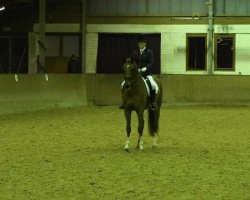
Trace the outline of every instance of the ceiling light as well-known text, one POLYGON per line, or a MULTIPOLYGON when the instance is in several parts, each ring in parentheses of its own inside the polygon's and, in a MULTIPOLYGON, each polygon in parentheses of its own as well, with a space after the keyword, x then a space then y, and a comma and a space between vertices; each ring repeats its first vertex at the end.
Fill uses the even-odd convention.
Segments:
POLYGON ((4 6, 0 6, 0 11, 6 10, 5 9, 5 7, 4 6))

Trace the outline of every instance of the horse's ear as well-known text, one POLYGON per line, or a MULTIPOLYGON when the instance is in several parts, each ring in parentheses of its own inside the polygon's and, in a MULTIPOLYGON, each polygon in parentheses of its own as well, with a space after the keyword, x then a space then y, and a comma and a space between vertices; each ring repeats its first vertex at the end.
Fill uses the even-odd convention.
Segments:
POLYGON ((127 57, 129 58, 126 58, 126 63, 129 63, 129 65, 132 61, 131 57, 127 57))

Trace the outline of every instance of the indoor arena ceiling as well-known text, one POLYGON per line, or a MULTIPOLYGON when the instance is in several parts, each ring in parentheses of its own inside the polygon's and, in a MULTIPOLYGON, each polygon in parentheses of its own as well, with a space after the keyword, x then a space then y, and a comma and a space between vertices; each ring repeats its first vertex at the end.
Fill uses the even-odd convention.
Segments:
MULTIPOLYGON (((11 22, 11 21, 33 15, 33 16, 37 16, 38 10, 39 0, 0 0, 0 8, 2 7, 6 8, 4 10, 0 11, 0 23, 3 24, 11 22)), ((47 6, 52 6, 52 5, 57 3, 61 1, 59 0, 47 0, 46 2, 47 6)))

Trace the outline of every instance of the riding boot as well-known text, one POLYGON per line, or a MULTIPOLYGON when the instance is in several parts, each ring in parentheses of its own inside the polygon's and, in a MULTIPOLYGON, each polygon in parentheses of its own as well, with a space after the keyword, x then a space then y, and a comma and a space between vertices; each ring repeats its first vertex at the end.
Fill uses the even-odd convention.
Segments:
POLYGON ((156 91, 155 90, 151 90, 151 94, 150 98, 151 104, 151 110, 158 110, 158 106, 156 100, 155 101, 156 97, 156 91))

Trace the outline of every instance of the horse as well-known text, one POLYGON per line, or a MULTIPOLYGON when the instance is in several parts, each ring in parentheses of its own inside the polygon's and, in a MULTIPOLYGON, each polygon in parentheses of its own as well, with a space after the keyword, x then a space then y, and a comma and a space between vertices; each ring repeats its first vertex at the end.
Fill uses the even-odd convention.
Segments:
POLYGON ((160 114, 160 110, 162 103, 162 85, 159 79, 155 77, 153 77, 156 82, 158 86, 158 91, 156 95, 156 101, 158 105, 158 110, 152 110, 150 105, 150 101, 144 81, 141 75, 139 74, 137 65, 131 61, 131 58, 126 58, 123 67, 123 74, 124 82, 122 90, 122 98, 124 109, 124 113, 126 120, 126 127, 127 137, 124 149, 127 151, 129 151, 131 127, 131 117, 132 111, 136 112, 138 119, 138 134, 139 134, 137 146, 137 150, 143 150, 143 140, 142 140, 144 125, 144 112, 147 108, 148 112, 148 126, 149 134, 153 139, 153 148, 156 148, 156 144, 159 125, 158 125, 160 114))

